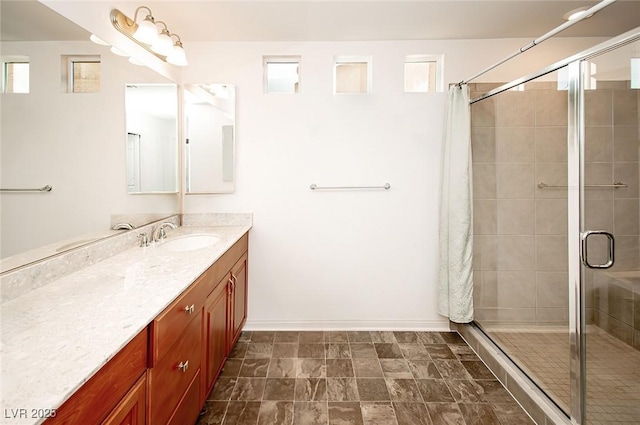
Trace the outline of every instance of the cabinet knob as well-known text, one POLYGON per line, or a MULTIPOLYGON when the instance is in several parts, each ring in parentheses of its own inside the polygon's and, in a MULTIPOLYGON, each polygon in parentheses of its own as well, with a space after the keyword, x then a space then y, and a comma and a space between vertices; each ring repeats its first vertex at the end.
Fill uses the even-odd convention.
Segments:
POLYGON ((183 373, 187 371, 189 364, 188 359, 187 361, 181 362, 177 365, 178 370, 182 371, 183 373))
POLYGON ((195 310, 195 305, 194 304, 184 307, 184 309, 185 313, 189 314, 193 314, 195 310))

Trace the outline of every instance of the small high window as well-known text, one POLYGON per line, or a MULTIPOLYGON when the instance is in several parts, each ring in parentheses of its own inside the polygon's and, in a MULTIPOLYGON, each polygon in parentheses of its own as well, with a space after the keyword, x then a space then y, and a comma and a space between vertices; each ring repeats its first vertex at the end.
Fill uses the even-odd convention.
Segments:
POLYGON ((299 92, 300 86, 300 56, 266 56, 263 58, 264 74, 264 85, 265 93, 287 93, 294 94, 299 92))
POLYGON ((442 72, 442 56, 434 55, 413 55, 405 57, 404 78, 404 92, 438 92, 443 91, 442 72))
POLYGON ((2 59, 2 93, 29 93, 29 57, 8 57, 2 59))
POLYGON ((63 73, 66 77, 66 91, 72 93, 95 93, 100 91, 100 56, 63 56, 63 73))
POLYGON ((370 93, 372 84, 371 57, 338 56, 334 58, 334 93, 338 94, 349 93, 370 93))

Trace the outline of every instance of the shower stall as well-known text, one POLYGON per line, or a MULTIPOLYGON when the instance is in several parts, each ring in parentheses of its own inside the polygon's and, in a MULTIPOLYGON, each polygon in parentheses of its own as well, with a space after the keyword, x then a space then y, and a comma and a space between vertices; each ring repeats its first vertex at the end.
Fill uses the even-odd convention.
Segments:
POLYGON ((530 384, 529 390, 541 395, 547 405, 542 422, 550 423, 549 405, 565 423, 588 424, 640 424, 640 103, 640 28, 509 84, 469 84, 471 95, 474 215, 474 330, 483 336, 530 384))

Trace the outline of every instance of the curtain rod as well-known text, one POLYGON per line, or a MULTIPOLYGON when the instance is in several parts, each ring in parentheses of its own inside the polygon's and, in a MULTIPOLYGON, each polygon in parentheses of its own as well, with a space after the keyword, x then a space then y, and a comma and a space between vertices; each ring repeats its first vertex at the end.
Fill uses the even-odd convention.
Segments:
POLYGON ((615 2, 617 0, 604 0, 587 10, 576 19, 568 21, 534 40, 503 59, 478 73, 466 80, 459 81, 456 86, 461 86, 462 84, 466 84, 471 81, 488 72, 539 44, 566 29, 576 24, 581 21, 590 17, 597 12, 615 2))

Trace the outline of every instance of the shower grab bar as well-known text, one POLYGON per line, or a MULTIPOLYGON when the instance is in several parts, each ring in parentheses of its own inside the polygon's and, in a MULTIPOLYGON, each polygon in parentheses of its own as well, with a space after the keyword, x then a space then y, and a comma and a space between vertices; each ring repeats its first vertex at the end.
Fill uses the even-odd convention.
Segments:
POLYGON ((23 188, 0 188, 0 192, 51 192, 53 188, 51 185, 47 185, 40 188, 31 188, 27 189, 23 188))
POLYGON ((315 184, 311 184, 310 187, 311 190, 346 190, 369 189, 382 189, 387 190, 391 188, 391 185, 388 183, 386 183, 382 186, 328 186, 322 187, 315 184))
MULTIPOLYGON (((619 181, 612 184, 598 184, 584 185, 585 188, 624 188, 628 187, 628 185, 619 181)), ((543 182, 539 182, 537 186, 541 189, 550 188, 567 188, 570 186, 564 185, 550 185, 543 182)))

